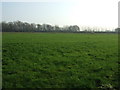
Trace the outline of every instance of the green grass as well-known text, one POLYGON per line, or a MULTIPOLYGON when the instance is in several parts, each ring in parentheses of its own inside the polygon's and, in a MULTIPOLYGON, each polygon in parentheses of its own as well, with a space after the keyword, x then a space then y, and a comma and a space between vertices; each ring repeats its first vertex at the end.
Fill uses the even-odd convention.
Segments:
POLYGON ((117 75, 118 77, 118 35, 116 34, 84 34, 64 33, 3 33, 3 45, 2 49, 3 49, 2 57, 3 63, 2 61, 3 77, 3 88, 117 88, 118 86, 117 79, 118 81, 117 75))

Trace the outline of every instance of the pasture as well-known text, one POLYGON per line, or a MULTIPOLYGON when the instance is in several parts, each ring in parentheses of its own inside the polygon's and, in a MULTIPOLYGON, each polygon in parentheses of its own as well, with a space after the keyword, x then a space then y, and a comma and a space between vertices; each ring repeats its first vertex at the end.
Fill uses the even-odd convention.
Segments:
POLYGON ((118 87, 118 35, 116 34, 89 34, 69 33, 3 33, 2 44, 2 61, 3 83, 2 81, 3 88, 114 88, 114 89, 118 87))

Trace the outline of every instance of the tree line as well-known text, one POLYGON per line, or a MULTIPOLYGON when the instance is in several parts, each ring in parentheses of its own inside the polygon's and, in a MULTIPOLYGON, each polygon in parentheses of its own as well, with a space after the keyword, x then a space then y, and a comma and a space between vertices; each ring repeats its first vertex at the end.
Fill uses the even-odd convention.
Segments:
POLYGON ((7 22, 9 23, 5 22, 2 22, 2 31, 5 32, 79 32, 80 30, 80 28, 76 25, 70 26, 60 27, 57 25, 53 26, 48 24, 41 24, 43 25, 40 24, 30 23, 18 21, 13 21, 15 22, 7 22))
POLYGON ((2 32, 82 32, 80 33, 84 32, 83 33, 87 32, 90 33, 88 32, 93 33, 97 32, 95 33, 100 32, 98 33, 103 32, 108 32, 106 33, 110 32, 114 33, 112 32, 118 32, 120 28, 117 28, 113 31, 108 30, 104 31, 97 31, 88 27, 89 28, 85 28, 85 29, 81 31, 79 26, 75 25, 66 26, 62 27, 60 27, 57 25, 53 26, 49 24, 40 24, 30 23, 18 21, 11 22, 7 22, 3 21, 2 23, 1 21, 2 28, 2 32))

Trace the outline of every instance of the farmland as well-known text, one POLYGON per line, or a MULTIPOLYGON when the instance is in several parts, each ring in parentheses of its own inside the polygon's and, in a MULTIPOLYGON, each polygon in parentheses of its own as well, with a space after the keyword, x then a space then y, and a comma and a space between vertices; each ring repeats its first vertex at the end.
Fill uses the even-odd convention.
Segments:
POLYGON ((67 33, 3 33, 2 44, 2 65, 3 75, 3 88, 117 88, 118 86, 118 77, 117 79, 118 73, 118 35, 116 34, 89 34, 67 33))

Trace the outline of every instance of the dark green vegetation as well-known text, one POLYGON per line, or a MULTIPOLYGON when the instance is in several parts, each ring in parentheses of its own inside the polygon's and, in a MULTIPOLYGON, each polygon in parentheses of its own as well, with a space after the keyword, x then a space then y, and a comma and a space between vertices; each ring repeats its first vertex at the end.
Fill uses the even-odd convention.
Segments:
POLYGON ((118 77, 117 79, 118 73, 118 35, 116 34, 79 34, 65 33, 67 34, 61 33, 3 33, 3 84, 3 88, 13 88, 11 87, 18 88, 65 88, 63 87, 72 88, 117 88, 118 86, 118 77))

